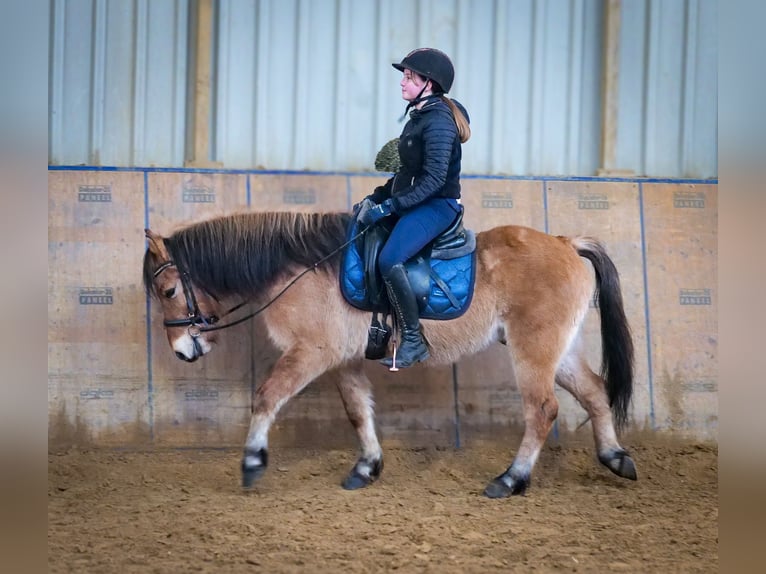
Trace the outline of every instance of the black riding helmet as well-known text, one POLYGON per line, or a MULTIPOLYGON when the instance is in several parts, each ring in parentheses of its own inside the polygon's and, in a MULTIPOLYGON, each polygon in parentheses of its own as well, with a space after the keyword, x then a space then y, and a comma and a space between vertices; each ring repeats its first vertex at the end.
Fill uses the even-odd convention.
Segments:
MULTIPOLYGON (((400 63, 393 63, 392 66, 396 69, 403 72, 405 69, 409 69, 428 79, 437 84, 443 93, 448 93, 454 80, 454 67, 449 57, 444 53, 436 49, 430 48, 420 48, 412 51, 404 57, 400 63)), ((439 92, 436 88, 433 92, 439 92)))

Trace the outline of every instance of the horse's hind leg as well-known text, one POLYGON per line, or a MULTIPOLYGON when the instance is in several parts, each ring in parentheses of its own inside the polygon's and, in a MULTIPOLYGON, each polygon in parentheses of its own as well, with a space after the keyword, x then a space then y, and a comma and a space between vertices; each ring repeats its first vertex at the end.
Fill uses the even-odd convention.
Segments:
POLYGON ((586 411, 590 417, 599 461, 619 477, 637 480, 637 475, 634 463, 626 450, 619 444, 603 378, 591 370, 581 353, 574 348, 562 362, 556 375, 556 382, 563 388, 570 392, 586 411))
POLYGON ((524 494, 529 484, 531 473, 547 436, 558 413, 558 402, 554 392, 554 383, 556 359, 549 351, 535 357, 532 350, 527 350, 522 358, 518 352, 514 362, 514 370, 523 405, 525 428, 521 444, 512 463, 505 472, 495 478, 484 490, 485 497, 499 498, 517 494, 524 494))
POLYGON ((370 381, 363 371, 361 360, 338 370, 339 377, 337 384, 345 409, 350 421, 357 432, 360 446, 360 455, 351 471, 342 483, 343 489, 352 490, 364 487, 372 483, 379 477, 383 467, 382 451, 375 428, 374 405, 370 381))
POLYGON ((329 367, 327 358, 319 348, 307 348, 296 346, 284 352, 275 364, 267 379, 256 391, 253 401, 253 410, 242 462, 243 487, 250 487, 264 472, 268 463, 268 432, 278 412, 285 403, 303 389, 306 385, 326 371, 329 367))

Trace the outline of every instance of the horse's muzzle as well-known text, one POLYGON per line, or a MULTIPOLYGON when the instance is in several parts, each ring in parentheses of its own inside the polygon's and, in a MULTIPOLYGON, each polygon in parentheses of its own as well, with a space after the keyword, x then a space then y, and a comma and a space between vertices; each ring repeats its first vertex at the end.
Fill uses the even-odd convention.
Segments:
POLYGON ((201 355, 196 353, 191 357, 188 357, 182 353, 177 351, 175 354, 178 359, 191 363, 196 361, 201 355))

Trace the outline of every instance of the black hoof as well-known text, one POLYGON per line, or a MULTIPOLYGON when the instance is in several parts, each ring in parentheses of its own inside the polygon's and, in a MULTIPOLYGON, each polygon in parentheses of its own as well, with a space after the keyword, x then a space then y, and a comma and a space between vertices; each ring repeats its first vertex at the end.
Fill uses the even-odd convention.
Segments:
POLYGON ((342 488, 346 490, 356 490, 365 487, 369 485, 375 480, 370 477, 361 475, 353 470, 344 480, 341 484, 342 488))
POLYGON ((514 495, 524 495, 529 484, 529 479, 519 479, 509 478, 511 485, 509 486, 504 478, 508 475, 503 474, 497 477, 490 482, 482 493, 489 498, 505 498, 514 495))
POLYGON ((340 485, 346 490, 356 490, 368 486, 374 482, 379 478, 383 468, 383 460, 368 461, 364 459, 360 459, 355 465, 350 474, 344 480, 340 485), (362 473, 357 470, 360 466, 365 470, 369 469, 369 474, 362 473))
POLYGON ((265 471, 268 464, 268 457, 267 452, 264 448, 257 451, 246 450, 243 457, 241 468, 242 472, 242 484, 243 488, 248 488, 252 487, 253 483, 261 477, 265 471))
POLYGON ((603 457, 599 456, 600 462, 616 475, 631 480, 637 480, 637 473, 635 465, 628 453, 623 450, 617 451, 603 457))
POLYGON ((265 467, 244 468, 243 466, 242 471, 242 484, 243 488, 251 488, 254 482, 261 478, 265 471, 265 467))
POLYGON ((483 493, 487 497, 492 499, 509 497, 512 493, 512 489, 501 480, 498 477, 488 484, 483 493))

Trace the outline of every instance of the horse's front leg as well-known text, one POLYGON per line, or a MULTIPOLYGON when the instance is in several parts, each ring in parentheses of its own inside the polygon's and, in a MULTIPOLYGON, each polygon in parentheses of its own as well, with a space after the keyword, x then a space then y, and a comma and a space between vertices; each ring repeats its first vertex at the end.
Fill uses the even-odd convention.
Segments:
POLYGON ((268 378, 257 390, 253 399, 253 406, 250 425, 242 461, 242 482, 244 487, 249 488, 264 472, 268 464, 268 432, 278 412, 286 402, 298 393, 308 384, 328 369, 327 359, 319 349, 313 348, 294 347, 284 352, 275 364, 268 378))
POLYGON ((338 370, 338 378, 337 385, 348 417, 357 434, 360 447, 360 455, 351 471, 342 483, 343 489, 354 490, 367 486, 379 478, 383 465, 382 452, 375 428, 374 403, 370 381, 363 370, 362 361, 357 361, 338 370))

